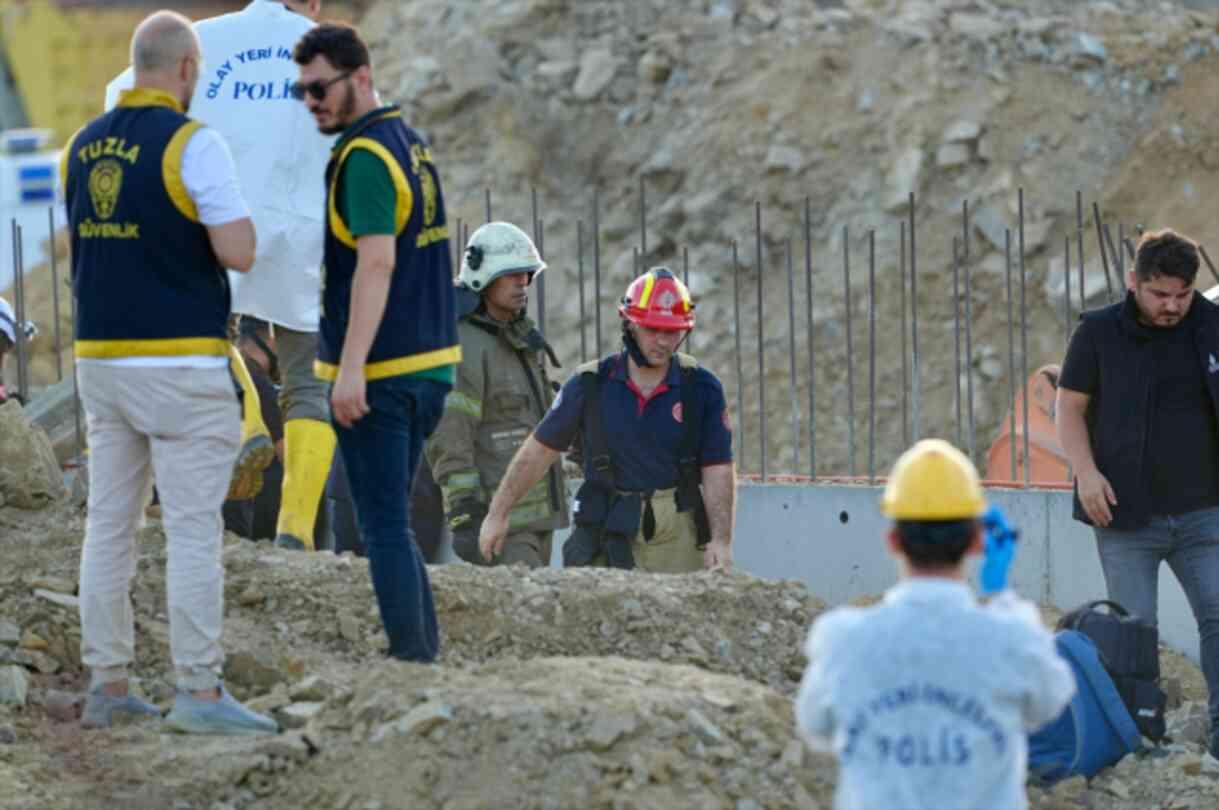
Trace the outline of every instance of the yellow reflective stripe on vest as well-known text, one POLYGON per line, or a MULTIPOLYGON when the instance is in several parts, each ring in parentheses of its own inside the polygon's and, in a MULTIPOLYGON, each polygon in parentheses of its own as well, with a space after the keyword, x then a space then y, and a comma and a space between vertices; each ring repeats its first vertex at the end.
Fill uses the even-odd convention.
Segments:
MULTIPOLYGON (((461 346, 457 345, 447 348, 414 355, 366 364, 364 368, 366 381, 370 381, 419 372, 443 366, 460 363, 462 356, 461 346)), ((332 382, 337 379, 339 366, 319 360, 314 360, 314 375, 320 379, 332 382)))
POLYGON ((91 340, 77 340, 74 345, 75 356, 82 358, 168 357, 195 356, 226 356, 229 343, 222 338, 167 338, 163 339, 91 340))
POLYGON ((450 410, 467 415, 477 420, 481 420, 483 412, 483 403, 456 390, 449 392, 445 402, 445 410, 450 410))
POLYGON ((191 137, 203 127, 202 122, 190 121, 181 126, 172 137, 163 153, 162 162, 162 176, 167 193, 179 212, 192 222, 200 222, 197 208, 187 189, 182 176, 182 166, 185 149, 191 137))
POLYGON ((354 149, 360 148, 368 151, 378 157, 386 166, 396 191, 395 214, 395 235, 400 235, 409 219, 413 205, 413 194, 402 168, 389 150, 379 142, 367 137, 357 137, 345 146, 340 154, 331 182, 328 206, 328 217, 331 231, 341 243, 352 249, 356 248, 356 240, 339 213, 337 201, 338 181, 341 175, 343 164, 354 149))

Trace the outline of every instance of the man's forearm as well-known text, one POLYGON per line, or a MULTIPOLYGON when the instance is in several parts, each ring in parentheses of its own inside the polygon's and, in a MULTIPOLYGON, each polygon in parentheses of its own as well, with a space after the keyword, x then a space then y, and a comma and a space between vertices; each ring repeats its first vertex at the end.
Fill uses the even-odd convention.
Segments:
POLYGON ((340 361, 342 368, 363 368, 384 315, 392 276, 392 266, 384 267, 380 261, 367 261, 362 255, 358 261, 352 287, 350 307, 351 314, 340 361))
POLYGON ((712 539, 732 543, 735 514, 735 487, 736 483, 734 462, 705 468, 702 472, 703 480, 702 486, 705 506, 712 539))
POLYGON ((559 457, 560 453, 547 447, 530 434, 513 458, 493 497, 488 511, 490 516, 505 516, 522 496, 533 487, 545 474, 548 469, 559 457))
POLYGON ((1092 451, 1086 420, 1083 413, 1071 407, 1062 407, 1061 401, 1057 410, 1056 426, 1059 440, 1073 470, 1078 473, 1096 470, 1095 460, 1092 451))

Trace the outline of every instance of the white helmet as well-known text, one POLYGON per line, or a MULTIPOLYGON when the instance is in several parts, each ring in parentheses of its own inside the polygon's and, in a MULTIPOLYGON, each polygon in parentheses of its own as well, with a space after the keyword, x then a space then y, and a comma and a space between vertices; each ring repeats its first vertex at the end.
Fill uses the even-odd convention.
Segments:
POLYGON ((481 294, 500 276, 522 272, 530 272, 530 279, 546 267, 531 239, 523 230, 508 222, 490 222, 480 227, 472 233, 464 253, 458 279, 460 284, 481 294))
MULTIPOLYGON (((11 342, 15 344, 17 339, 16 324, 16 317, 12 308, 5 299, 0 298, 0 335, 4 335, 11 342)), ((27 321, 23 326, 22 330, 25 334, 26 340, 31 340, 39 333, 33 322, 27 321)))

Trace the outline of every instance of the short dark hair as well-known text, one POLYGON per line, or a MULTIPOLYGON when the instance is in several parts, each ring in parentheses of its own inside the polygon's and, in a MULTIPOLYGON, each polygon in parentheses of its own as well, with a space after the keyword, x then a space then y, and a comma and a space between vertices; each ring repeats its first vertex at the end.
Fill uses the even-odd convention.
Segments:
POLYGON ((1198 273, 1200 259, 1197 244, 1188 238, 1170 229, 1145 232, 1140 239, 1136 251, 1134 272, 1138 282, 1147 282, 1158 276, 1166 276, 1180 279, 1187 285, 1192 286, 1198 273))
POLYGON ((370 54, 367 46, 355 28, 347 24, 330 22, 318 25, 305 34, 296 45, 293 54, 294 61, 299 65, 306 65, 321 55, 335 68, 341 71, 354 71, 361 67, 371 65, 370 54))
POLYGON ((962 560, 977 532, 978 524, 975 519, 942 521, 897 521, 895 529, 901 549, 914 567, 939 567, 956 565, 962 560))

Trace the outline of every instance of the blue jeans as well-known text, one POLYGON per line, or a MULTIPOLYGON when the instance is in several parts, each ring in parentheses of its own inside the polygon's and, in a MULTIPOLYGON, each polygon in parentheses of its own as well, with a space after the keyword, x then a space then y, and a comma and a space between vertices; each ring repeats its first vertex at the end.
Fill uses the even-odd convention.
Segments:
POLYGON ((368 382, 366 396, 370 412, 348 429, 334 423, 347 475, 383 624, 389 640, 389 655, 400 659, 423 662, 434 661, 439 651, 439 636, 431 588, 424 562, 409 529, 408 494, 426 439, 437 427, 450 385, 430 380, 399 377, 368 382))
POLYGON ((1158 574, 1160 563, 1166 561, 1181 585, 1197 622, 1201 642, 1200 658, 1209 693, 1209 713, 1213 723, 1219 723, 1219 506, 1177 515, 1153 517, 1149 525, 1141 529, 1126 531, 1096 528, 1099 555, 1110 599, 1120 603, 1133 614, 1154 624, 1157 620, 1158 574))

